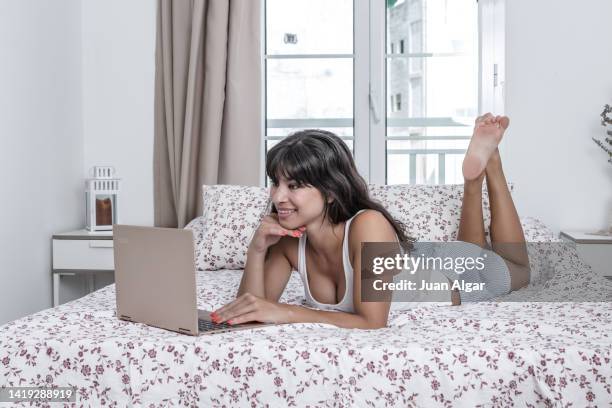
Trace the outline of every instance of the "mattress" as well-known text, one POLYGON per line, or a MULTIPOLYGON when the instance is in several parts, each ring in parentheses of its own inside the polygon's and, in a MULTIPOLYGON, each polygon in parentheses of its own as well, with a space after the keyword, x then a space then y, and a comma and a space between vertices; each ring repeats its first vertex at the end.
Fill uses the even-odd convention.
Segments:
MULTIPOLYGON (((454 306, 436 303, 422 303, 390 312, 388 328, 375 330, 343 329, 327 324, 290 324, 233 332, 191 337, 149 326, 121 321, 115 317, 115 289, 113 284, 80 299, 0 326, 0 386, 71 386, 77 388, 77 406, 165 407, 170 406, 424 406, 428 407, 521 406, 612 406, 612 312, 610 306, 612 283, 597 276, 569 249, 551 276, 495 301, 454 306), (581 302, 562 302, 571 291, 581 302), (529 294, 531 301, 520 300, 529 294)), ((198 307, 212 311, 234 298, 242 270, 197 271, 198 307)), ((304 304, 303 287, 297 272, 293 274, 280 302, 304 304)))

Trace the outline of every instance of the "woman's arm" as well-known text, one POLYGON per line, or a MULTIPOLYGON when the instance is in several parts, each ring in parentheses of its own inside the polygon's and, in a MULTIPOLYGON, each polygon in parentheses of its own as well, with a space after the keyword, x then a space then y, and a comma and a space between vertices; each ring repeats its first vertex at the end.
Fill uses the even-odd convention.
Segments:
POLYGON ((232 302, 215 311, 212 317, 216 323, 226 322, 231 325, 255 321, 267 323, 326 323, 345 328, 375 329, 386 327, 386 319, 372 320, 358 314, 332 311, 325 311, 312 309, 297 305, 291 305, 262 298, 249 293, 245 293, 232 302))
POLYGON ((265 255, 248 250, 246 263, 244 271, 242 275, 241 282, 236 297, 238 297, 245 293, 251 293, 257 296, 265 297, 264 273, 265 255))
MULTIPOLYGON (((380 301, 374 302, 362 301, 361 297, 362 293, 362 244, 368 242, 397 242, 397 237, 395 231, 384 215, 377 211, 373 210, 366 210, 355 217, 351 225, 349 233, 349 243, 352 255, 351 263, 353 267, 353 300, 355 313, 368 321, 370 325, 381 327, 386 327, 391 304, 390 301, 380 301)), ((386 277, 380 277, 384 280, 390 279, 387 273, 386 277)))
MULTIPOLYGON (((286 319, 285 323, 322 323, 331 324, 343 328, 376 329, 386 327, 388 317, 380 315, 380 318, 369 318, 357 313, 351 313, 331 311, 324 311, 312 309, 297 305, 282 304, 281 306, 286 310, 286 319)), ((237 319, 236 323, 241 322, 237 319)))
POLYGON ((247 253, 247 259, 241 282, 236 296, 237 298, 244 294, 249 293, 259 297, 274 301, 279 299, 290 277, 292 268, 290 263, 284 254, 283 248, 291 238, 283 237, 278 243, 270 247, 266 255, 250 249, 247 253))
POLYGON ((279 299, 291 274, 291 266, 285 254, 285 248, 291 240, 302 235, 303 227, 295 230, 288 230, 279 225, 277 213, 265 216, 253 236, 248 248, 246 265, 236 297, 248 293, 275 301, 279 299))

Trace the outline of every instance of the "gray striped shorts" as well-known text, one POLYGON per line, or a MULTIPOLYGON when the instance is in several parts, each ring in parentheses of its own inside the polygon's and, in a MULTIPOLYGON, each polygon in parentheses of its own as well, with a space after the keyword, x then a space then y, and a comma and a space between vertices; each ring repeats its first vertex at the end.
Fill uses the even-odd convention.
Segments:
POLYGON ((486 301, 510 293, 511 287, 510 272, 503 258, 493 251, 483 248, 471 243, 460 241, 452 241, 448 242, 413 242, 414 249, 410 252, 412 257, 420 255, 454 259, 463 258, 480 258, 485 267, 480 270, 473 268, 462 271, 444 269, 438 270, 451 281, 462 281, 466 284, 475 284, 484 283, 483 290, 468 291, 459 286, 459 290, 462 303, 471 302, 486 301))

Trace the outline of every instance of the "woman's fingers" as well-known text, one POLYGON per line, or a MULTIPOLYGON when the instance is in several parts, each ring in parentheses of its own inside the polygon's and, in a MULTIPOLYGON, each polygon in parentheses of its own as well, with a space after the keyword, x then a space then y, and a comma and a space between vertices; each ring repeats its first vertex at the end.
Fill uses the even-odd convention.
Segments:
POLYGON ((287 235, 295 237, 300 237, 305 229, 305 227, 301 227, 297 229, 286 229, 279 225, 281 224, 268 224, 266 232, 268 234, 274 235, 283 236, 287 235))
POLYGON ((247 303, 240 306, 235 307, 222 314, 218 316, 218 320, 216 320, 216 323, 219 323, 232 321, 233 322, 236 318, 241 316, 245 314, 253 312, 257 310, 255 303, 247 303))
POLYGON ((284 236, 290 234, 290 232, 281 227, 275 226, 273 225, 268 228, 267 233, 273 235, 284 236))
POLYGON ((277 226, 285 230, 289 235, 293 232, 296 231, 303 232, 306 230, 306 226, 304 225, 295 229, 289 229, 283 228, 278 220, 278 214, 277 214, 271 213, 273 214, 267 215, 263 218, 262 223, 263 224, 274 226, 277 226))
POLYGON ((306 228, 305 225, 296 229, 287 229, 282 227, 276 219, 270 216, 265 216, 251 239, 250 248, 260 253, 264 253, 272 245, 274 245, 279 242, 280 238, 284 236, 289 236, 297 238, 301 237, 306 228))
POLYGON ((255 312, 246 313, 231 319, 229 323, 233 325, 255 321, 262 321, 261 317, 257 311, 253 311, 255 312))
POLYGON ((274 235, 283 236, 289 234, 289 231, 285 229, 277 223, 273 222, 263 222, 260 227, 260 229, 264 234, 265 235, 274 235))
POLYGON ((213 312, 211 315, 213 314, 219 316, 219 315, 224 313, 231 309, 240 305, 248 301, 250 295, 254 297, 255 296, 248 293, 245 293, 222 307, 213 312))
POLYGON ((256 296, 249 293, 245 293, 238 298, 234 301, 213 313, 211 317, 215 323, 220 323, 240 314, 245 313, 245 311, 253 310, 258 300, 256 296))

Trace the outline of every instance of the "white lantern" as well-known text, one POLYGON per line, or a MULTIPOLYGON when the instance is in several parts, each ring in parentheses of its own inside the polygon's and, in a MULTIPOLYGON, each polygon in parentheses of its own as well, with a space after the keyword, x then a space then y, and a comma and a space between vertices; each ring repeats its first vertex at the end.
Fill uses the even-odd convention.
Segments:
POLYGON ((86 180, 86 222, 87 230, 92 232, 101 231, 108 231, 112 230, 112 225, 119 222, 118 213, 118 208, 119 186, 120 179, 115 177, 115 171, 114 167, 106 166, 96 166, 91 169, 90 174, 92 177, 86 180))

